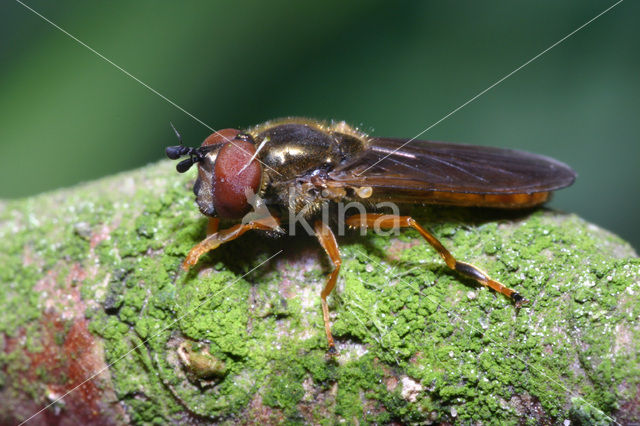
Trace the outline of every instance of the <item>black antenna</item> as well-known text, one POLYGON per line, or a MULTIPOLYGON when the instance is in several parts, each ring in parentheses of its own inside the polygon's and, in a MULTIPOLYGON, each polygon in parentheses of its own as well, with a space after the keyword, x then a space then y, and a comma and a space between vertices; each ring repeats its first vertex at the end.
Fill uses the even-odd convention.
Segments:
POLYGON ((183 173, 189 170, 192 165, 196 162, 193 158, 188 158, 184 160, 177 164, 176 168, 179 173, 183 173))
POLYGON ((176 135, 176 136, 180 145, 170 146, 165 149, 165 153, 169 159, 175 160, 187 155, 191 158, 183 160, 175 167, 179 173, 183 173, 189 170, 192 165, 202 160, 203 156, 203 152, 196 148, 186 147, 183 144, 182 137, 171 122, 170 123, 171 127, 176 135))
POLYGON ((180 145, 183 145, 182 137, 180 133, 176 130, 175 126, 170 121, 170 125, 174 132, 175 133, 180 145))

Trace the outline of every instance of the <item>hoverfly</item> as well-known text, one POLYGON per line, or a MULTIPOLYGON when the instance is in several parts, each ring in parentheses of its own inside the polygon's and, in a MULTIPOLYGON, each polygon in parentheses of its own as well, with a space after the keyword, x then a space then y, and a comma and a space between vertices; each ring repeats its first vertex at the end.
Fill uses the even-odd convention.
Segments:
MULTIPOLYGON (((305 118, 285 118, 267 122, 245 130, 226 129, 213 133, 197 148, 185 148, 176 130, 180 145, 167 147, 166 154, 171 159, 188 156, 177 165, 178 172, 184 172, 197 162, 198 175, 193 188, 200 211, 209 218, 207 238, 192 248, 182 265, 187 270, 196 264, 201 255, 251 230, 278 233, 291 226, 288 213, 300 214, 313 223, 313 231, 335 266, 320 294, 329 353, 336 354, 334 341, 331 333, 327 298, 335 286, 341 264, 339 249, 332 229, 319 216, 320 207, 329 203, 352 201, 370 204, 379 200, 401 203, 423 203, 515 209, 537 206, 548 200, 552 191, 571 185, 576 175, 570 167, 552 158, 520 151, 451 143, 371 137, 343 122, 326 123, 305 118), (218 230, 219 218, 243 221, 227 229, 218 230), (251 207, 256 207, 256 199, 260 200, 262 209, 269 214, 252 216, 251 207)), ((520 294, 490 277, 478 267, 458 260, 429 232, 408 216, 361 213, 346 218, 345 223, 352 227, 413 227, 438 252, 448 267, 508 297, 518 307, 527 302, 520 294)))

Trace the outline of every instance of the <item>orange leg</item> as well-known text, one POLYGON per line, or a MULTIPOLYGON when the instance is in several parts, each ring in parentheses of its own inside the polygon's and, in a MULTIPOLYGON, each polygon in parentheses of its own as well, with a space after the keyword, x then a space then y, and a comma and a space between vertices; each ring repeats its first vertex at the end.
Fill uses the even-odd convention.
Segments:
MULTIPOLYGON (((278 229, 279 222, 273 215, 262 220, 259 220, 245 224, 238 224, 227 229, 212 233, 205 239, 191 249, 186 258, 182 264, 182 268, 186 270, 195 265, 203 254, 215 249, 223 243, 236 239, 247 231, 252 230, 274 230, 278 229)), ((211 221, 208 225, 211 226, 211 221)))
POLYGON ((363 215, 354 215, 346 219, 346 225, 354 227, 378 227, 381 229, 389 229, 395 227, 410 227, 416 229, 423 237, 439 254, 443 259, 449 268, 456 271, 465 276, 473 279, 485 286, 487 286, 513 300, 517 308, 528 302, 517 292, 490 278, 485 272, 473 265, 468 263, 457 261, 443 245, 433 235, 423 228, 412 218, 408 216, 401 216, 378 214, 367 214, 363 215))
POLYGON ((325 330, 329 346, 329 354, 333 355, 337 354, 330 327, 329 312, 327 301, 327 297, 335 287, 341 264, 341 260, 338 246, 334 235, 330 227, 321 220, 317 220, 314 225, 314 229, 317 237, 320 243, 334 264, 334 268, 324 288, 321 293, 321 298, 325 330))
POLYGON ((206 234, 207 232, 207 237, 217 232, 219 228, 219 224, 220 220, 221 219, 217 218, 210 217, 208 221, 206 234))

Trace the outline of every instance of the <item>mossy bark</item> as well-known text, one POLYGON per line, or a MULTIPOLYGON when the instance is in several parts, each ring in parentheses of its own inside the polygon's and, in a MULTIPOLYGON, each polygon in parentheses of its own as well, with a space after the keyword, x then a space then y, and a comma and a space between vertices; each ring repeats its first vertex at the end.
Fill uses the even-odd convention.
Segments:
POLYGON ((169 161, 73 188, 0 204, 0 423, 21 421, 47 407, 31 420, 34 424, 209 422, 248 422, 369 423, 404 422, 561 423, 567 419, 589 424, 639 421, 640 261, 627 243, 573 215, 545 210, 513 212, 447 208, 412 208, 412 212, 461 260, 473 262, 532 302, 518 311, 507 299, 451 272, 413 230, 390 236, 352 234, 340 239, 343 263, 338 286, 330 298, 333 328, 340 356, 327 358, 319 294, 331 266, 318 243, 309 237, 271 239, 251 233, 203 257, 195 269, 185 274, 179 267, 190 247, 204 237, 206 222, 194 205, 189 176, 178 175, 169 161))

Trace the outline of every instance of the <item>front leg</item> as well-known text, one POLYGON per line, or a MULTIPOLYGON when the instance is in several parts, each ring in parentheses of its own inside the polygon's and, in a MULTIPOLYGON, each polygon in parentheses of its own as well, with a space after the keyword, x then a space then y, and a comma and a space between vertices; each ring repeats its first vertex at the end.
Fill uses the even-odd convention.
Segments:
MULTIPOLYGON (((244 224, 238 224, 226 229, 212 233, 206 238, 191 249, 186 258, 182 264, 182 268, 186 270, 195 265, 203 254, 215 249, 222 244, 237 238, 249 230, 260 230, 275 231, 279 230, 279 219, 272 215, 268 217, 244 224)), ((208 225, 211 226, 211 221, 208 225)), ((217 229, 217 223, 215 225, 217 229)))
POLYGON ((207 237, 217 232, 219 228, 219 224, 220 220, 219 218, 210 217, 208 221, 206 233, 207 237))

